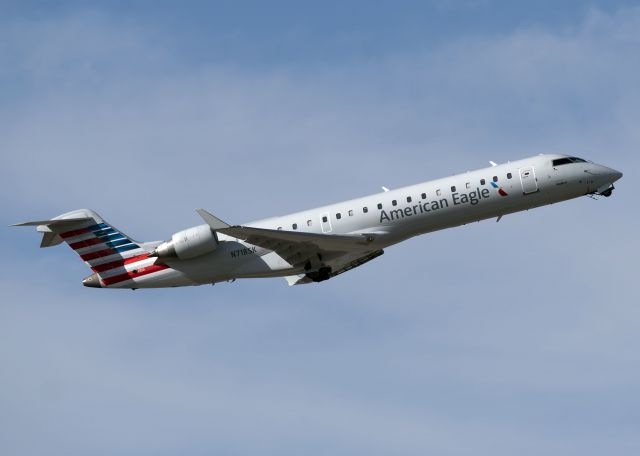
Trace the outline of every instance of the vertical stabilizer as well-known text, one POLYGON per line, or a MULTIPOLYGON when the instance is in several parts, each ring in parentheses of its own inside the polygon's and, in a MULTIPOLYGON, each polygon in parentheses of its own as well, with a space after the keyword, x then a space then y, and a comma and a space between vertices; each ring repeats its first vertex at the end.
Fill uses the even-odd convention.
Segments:
POLYGON ((44 220, 22 223, 14 226, 36 226, 36 230, 44 234, 40 247, 49 247, 65 242, 76 252, 85 263, 95 274, 94 282, 106 286, 113 285, 168 268, 166 265, 155 265, 155 259, 149 257, 147 250, 140 244, 107 222, 94 211, 89 209, 81 209, 66 213, 49 220, 44 220))

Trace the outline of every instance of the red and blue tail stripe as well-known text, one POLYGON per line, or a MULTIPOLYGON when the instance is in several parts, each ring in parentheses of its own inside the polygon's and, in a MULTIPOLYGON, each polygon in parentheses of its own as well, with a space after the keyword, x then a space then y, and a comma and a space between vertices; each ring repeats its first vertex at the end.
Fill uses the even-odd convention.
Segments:
POLYGON ((94 272, 98 273, 104 286, 112 285, 142 276, 167 269, 166 265, 154 265, 155 258, 150 258, 141 246, 113 227, 105 223, 96 223, 84 228, 58 233, 94 272))
MULTIPOLYGON (((154 279, 162 280, 167 275, 176 273, 165 264, 155 264, 159 260, 155 257, 149 257, 149 252, 158 243, 138 243, 109 224, 94 211, 90 209, 77 209, 46 220, 40 220, 22 223, 17 226, 35 226, 38 232, 43 233, 41 247, 51 247, 65 241, 94 272, 99 281, 101 286, 112 286, 120 288, 137 288, 140 283, 136 279, 147 275, 154 274, 154 279)), ((97 283, 91 275, 90 287, 97 283)))
POLYGON ((60 235, 70 246, 74 250, 79 254, 84 261, 88 261, 139 249, 142 249, 139 245, 112 227, 104 223, 98 223, 84 228, 61 233, 60 235))

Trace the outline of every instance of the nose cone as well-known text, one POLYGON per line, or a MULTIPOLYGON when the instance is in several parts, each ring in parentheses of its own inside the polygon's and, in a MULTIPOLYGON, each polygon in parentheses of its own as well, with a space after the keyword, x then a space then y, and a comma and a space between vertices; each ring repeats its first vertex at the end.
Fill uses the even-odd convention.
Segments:
POLYGON ((102 288, 102 285, 98 276, 96 273, 93 274, 83 279, 82 284, 87 287, 96 288, 102 288))
POLYGON ((620 179, 623 175, 623 173, 619 171, 612 169, 611 168, 612 174, 611 172, 612 178, 612 182, 614 182, 620 179))
POLYGON ((602 181, 610 184, 620 179, 623 175, 621 172, 609 167, 601 165, 596 165, 595 173, 600 177, 602 181))

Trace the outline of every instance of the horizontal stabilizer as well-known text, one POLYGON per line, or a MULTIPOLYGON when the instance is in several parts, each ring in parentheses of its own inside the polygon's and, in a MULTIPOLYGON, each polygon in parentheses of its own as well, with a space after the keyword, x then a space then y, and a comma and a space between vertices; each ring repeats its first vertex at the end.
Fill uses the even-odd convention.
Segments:
POLYGON ((18 227, 23 226, 39 226, 43 225, 48 226, 59 226, 67 224, 72 224, 76 223, 90 221, 94 219, 87 217, 83 217, 81 218, 55 219, 51 220, 46 220, 25 222, 16 224, 9 226, 14 226, 18 227))

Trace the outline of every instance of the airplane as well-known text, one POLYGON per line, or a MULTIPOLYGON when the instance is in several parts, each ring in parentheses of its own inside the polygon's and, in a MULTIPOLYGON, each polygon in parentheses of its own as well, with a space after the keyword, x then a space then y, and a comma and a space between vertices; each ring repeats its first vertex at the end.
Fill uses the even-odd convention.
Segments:
POLYGON ((623 177, 620 171, 573 156, 542 154, 520 160, 480 169, 393 190, 383 187, 383 192, 317 208, 240 225, 230 225, 203 209, 196 210, 205 223, 175 233, 167 241, 137 242, 116 228, 90 209, 75 210, 50 219, 17 224, 12 226, 35 226, 43 235, 41 247, 49 247, 66 242, 94 272, 81 282, 87 287, 129 289, 189 286, 231 281, 236 279, 284 277, 291 286, 325 281, 379 257, 386 248, 415 236, 493 218, 499 221, 505 215, 588 195, 609 197, 614 189, 613 183, 623 177))

